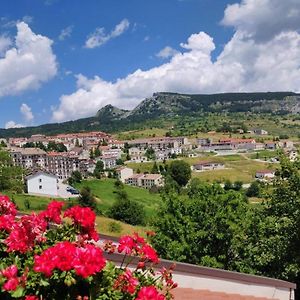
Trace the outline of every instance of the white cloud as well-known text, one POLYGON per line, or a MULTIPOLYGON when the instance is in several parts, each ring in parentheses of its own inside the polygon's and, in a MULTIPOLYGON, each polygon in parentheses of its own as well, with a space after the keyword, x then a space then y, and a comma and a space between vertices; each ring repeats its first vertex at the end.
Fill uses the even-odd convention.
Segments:
POLYGON ((73 30, 73 26, 69 26, 61 30, 60 34, 58 38, 62 41, 71 36, 73 30))
POLYGON ((157 57, 162 58, 164 59, 169 58, 173 56, 178 53, 178 51, 169 46, 166 46, 166 47, 159 51, 156 55, 157 57))
POLYGON ((17 122, 12 121, 8 121, 7 123, 6 121, 5 128, 5 129, 14 128, 19 128, 24 127, 24 125, 16 123, 17 122))
POLYGON ((240 31, 257 41, 265 41, 275 37, 278 33, 289 31, 296 31, 300 29, 300 0, 243 0, 239 3, 230 5, 226 8, 222 24, 229 26, 233 26, 240 31))
POLYGON ((12 42, 10 38, 6 36, 0 36, 0 56, 4 56, 3 55, 10 46, 11 46, 12 42))
POLYGON ((14 95, 30 89, 37 89, 42 83, 47 81, 56 75, 57 71, 57 67, 56 58, 52 51, 51 44, 52 46, 52 41, 46 37, 33 33, 27 24, 23 22, 17 23, 17 35, 16 35, 14 47, 8 49, 0 60, 0 74, 5 74, 5 76, 0 76, 0 97, 7 95, 14 95))
POLYGON ((32 112, 31 107, 30 108, 27 104, 23 103, 20 108, 20 111, 23 116, 23 117, 27 123, 28 122, 29 122, 33 120, 34 118, 34 116, 32 112))
MULTIPOLYGON (((245 14, 243 10, 237 10, 235 19, 242 20, 242 25, 233 22, 229 23, 227 14, 231 6, 225 10, 224 24, 227 17, 227 25, 235 26, 236 30, 230 41, 225 46, 223 50, 217 58, 213 60, 211 54, 215 47, 212 37, 203 32, 191 35, 185 43, 181 43, 182 51, 172 56, 168 62, 161 65, 145 71, 139 69, 125 77, 119 79, 114 82, 106 81, 97 76, 91 79, 81 75, 77 75, 77 90, 73 93, 61 96, 59 106, 54 109, 52 117, 53 121, 61 121, 94 115, 98 109, 107 104, 112 104, 122 108, 132 108, 146 97, 150 96, 154 92, 165 91, 185 93, 209 93, 242 91, 246 92, 253 91, 274 91, 283 90, 300 91, 300 34, 289 24, 282 25, 282 31, 268 32, 269 36, 265 35, 264 39, 258 37, 256 30, 261 30, 260 25, 256 28, 253 24, 253 14, 245 14)), ((269 14, 272 1, 247 0, 238 6, 262 3, 266 7, 263 11, 269 19, 269 14)), ((295 10, 295 0, 284 0, 286 11, 291 12, 286 3, 290 3, 295 10)), ((257 13, 261 14, 261 6, 257 6, 257 13)), ((278 11, 274 10, 276 17, 278 11)))
POLYGON ((85 43, 85 47, 88 48, 95 48, 100 46, 106 43, 110 40, 119 36, 125 32, 129 27, 130 23, 127 19, 123 19, 120 23, 116 25, 114 29, 108 34, 105 33, 105 29, 103 27, 101 28, 96 28, 96 30, 90 35, 89 36, 85 43))

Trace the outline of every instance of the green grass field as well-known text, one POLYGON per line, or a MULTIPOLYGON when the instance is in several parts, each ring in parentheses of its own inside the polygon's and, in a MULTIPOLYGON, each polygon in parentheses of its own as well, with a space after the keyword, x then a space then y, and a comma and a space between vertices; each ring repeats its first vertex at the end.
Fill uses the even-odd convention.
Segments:
MULTIPOLYGON (((79 189, 84 186, 87 186, 91 188, 92 192, 97 199, 98 203, 98 207, 101 212, 105 214, 115 201, 116 197, 114 193, 114 184, 115 180, 111 179, 103 179, 99 180, 85 180, 81 183, 75 186, 79 189)), ((125 189, 130 199, 135 201, 143 205, 145 209, 146 214, 148 218, 155 217, 157 213, 157 209, 161 206, 161 201, 160 195, 156 194, 151 194, 148 190, 140 188, 128 186, 125 185, 125 189)))

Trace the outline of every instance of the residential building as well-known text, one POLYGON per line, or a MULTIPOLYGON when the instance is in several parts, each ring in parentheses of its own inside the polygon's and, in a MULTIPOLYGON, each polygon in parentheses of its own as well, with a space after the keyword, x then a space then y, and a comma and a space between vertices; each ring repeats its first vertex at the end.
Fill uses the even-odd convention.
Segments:
POLYGON ((223 163, 212 161, 200 161, 192 166, 192 169, 196 171, 204 171, 211 170, 224 169, 225 165, 223 163))
POLYGON ((50 173, 54 174, 60 179, 65 180, 63 179, 68 179, 71 175, 73 171, 80 171, 80 162, 78 158, 79 157, 74 156, 74 157, 70 156, 66 153, 65 153, 52 152, 48 153, 48 164, 47 169, 50 173))
POLYGON ((109 170, 109 169, 113 169, 117 166, 116 162, 117 158, 116 156, 101 156, 100 159, 103 163, 104 165, 104 169, 109 170))
POLYGON ((145 175, 143 174, 133 174, 133 175, 125 179, 125 182, 126 184, 138 187, 141 187, 141 178, 145 175))
POLYGON ((12 148, 9 150, 13 161, 15 165, 19 166, 26 169, 46 169, 47 165, 47 154, 45 151, 38 148, 12 148))
POLYGON ((275 171, 271 170, 260 170, 256 172, 255 176, 257 179, 264 180, 273 179, 275 176, 275 171))
POLYGON ((115 170, 117 177, 121 182, 125 183, 125 180, 132 176, 133 174, 133 169, 123 166, 121 167, 115 169, 115 170))
POLYGON ((159 174, 144 174, 144 176, 140 178, 141 183, 141 187, 148 189, 152 188, 153 186, 160 187, 164 185, 164 183, 163 176, 159 174))
POLYGON ((277 149, 277 143, 273 141, 269 141, 265 142, 265 149, 269 150, 273 150, 277 149))
POLYGON ((265 130, 260 128, 256 128, 252 130, 255 135, 268 135, 268 131, 265 130))
POLYGON ((34 174, 30 175, 26 177, 27 189, 28 194, 46 195, 49 196, 57 196, 58 194, 58 181, 57 177, 51 174, 45 172, 41 172, 41 171, 34 174))

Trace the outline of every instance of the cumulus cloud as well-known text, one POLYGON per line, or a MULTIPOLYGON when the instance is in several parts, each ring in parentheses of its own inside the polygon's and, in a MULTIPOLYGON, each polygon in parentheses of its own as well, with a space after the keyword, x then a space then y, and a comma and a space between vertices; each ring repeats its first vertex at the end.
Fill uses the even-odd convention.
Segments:
POLYGON ((12 42, 10 38, 6 36, 0 36, 0 56, 4 56, 3 55, 10 46, 11 46, 12 42))
POLYGON ((14 128, 20 128, 25 126, 23 124, 19 124, 13 121, 8 121, 7 123, 6 121, 5 128, 5 129, 14 128))
POLYGON ((96 29, 93 33, 89 35, 85 43, 85 47, 90 49, 98 47, 108 42, 108 41, 121 35, 129 28, 130 24, 128 20, 127 19, 123 19, 120 23, 116 25, 114 29, 108 34, 105 33, 105 29, 103 27, 99 28, 96 28, 96 29))
POLYGON ((34 116, 32 112, 31 107, 30 108, 27 104, 23 103, 20 107, 20 111, 22 115, 26 122, 31 122, 34 118, 34 116))
POLYGON ((57 67, 56 58, 52 51, 51 44, 52 46, 52 41, 46 37, 33 33, 27 24, 23 22, 17 23, 17 34, 15 40, 14 46, 8 49, 0 60, 0 74, 5 74, 5 76, 0 76, 0 97, 7 95, 14 95, 30 89, 37 89, 42 83, 47 81, 56 75, 57 71, 57 67))
POLYGON ((157 57, 162 58, 164 59, 169 58, 173 56, 178 53, 178 51, 169 46, 166 46, 166 47, 159 51, 156 55, 157 57))
POLYGON ((292 31, 296 31, 300 29, 300 0, 243 0, 239 3, 230 5, 226 8, 222 24, 229 26, 233 26, 238 30, 242 31, 246 35, 258 41, 265 41, 273 38, 278 34, 282 32, 292 31))
POLYGON ((60 34, 58 38, 62 41, 71 36, 73 30, 73 26, 69 26, 61 30, 60 34))
MULTIPOLYGON (((212 59, 212 53, 216 47, 212 37, 203 32, 193 34, 184 42, 180 44, 182 50, 170 58, 168 62, 148 70, 137 70, 129 75, 114 82, 107 81, 98 76, 88 78, 81 74, 77 76, 77 90, 73 93, 61 96, 59 106, 54 109, 52 117, 53 121, 61 121, 94 115, 98 109, 108 104, 112 104, 122 108, 131 109, 146 97, 151 96, 152 92, 165 91, 184 93, 210 93, 238 91, 242 92, 259 91, 274 91, 283 90, 300 91, 300 34, 295 30, 295 26, 285 24, 282 29, 275 32, 268 32, 268 37, 258 38, 260 28, 253 25, 253 15, 244 13, 247 5, 262 3, 266 9, 257 6, 258 14, 265 13, 267 18, 273 7, 273 1, 267 1, 246 0, 239 4, 227 7, 223 22, 236 28, 235 33, 216 59, 212 59), (240 21, 229 22, 229 12, 232 7, 238 7, 235 19, 240 21)), ((298 0, 285 0, 284 3, 291 3, 284 8, 291 13, 296 10, 298 0), (289 9, 291 6, 294 10, 289 9)), ((278 11, 274 10, 274 19, 278 11)))

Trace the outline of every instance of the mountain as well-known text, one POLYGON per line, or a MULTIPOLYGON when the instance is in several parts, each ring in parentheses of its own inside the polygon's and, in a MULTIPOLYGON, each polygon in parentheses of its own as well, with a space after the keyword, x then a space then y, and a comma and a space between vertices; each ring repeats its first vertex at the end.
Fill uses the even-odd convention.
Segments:
POLYGON ((300 113, 300 95, 292 92, 243 93, 202 94, 193 95, 162 92, 160 93, 154 93, 152 97, 144 99, 137 107, 130 111, 117 108, 111 105, 107 105, 99 110, 94 117, 85 118, 77 120, 62 123, 46 124, 34 127, 4 129, 0 129, 0 137, 27 136, 34 134, 43 134, 52 135, 60 133, 100 130, 111 132, 134 129, 138 128, 141 124, 145 125, 161 118, 169 118, 186 115, 197 116, 197 114, 205 112, 244 112, 267 113, 274 113, 281 114, 290 113, 295 114, 300 113))

